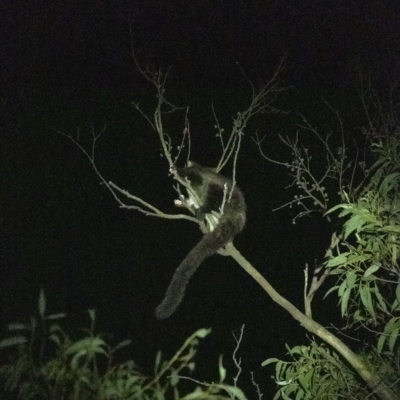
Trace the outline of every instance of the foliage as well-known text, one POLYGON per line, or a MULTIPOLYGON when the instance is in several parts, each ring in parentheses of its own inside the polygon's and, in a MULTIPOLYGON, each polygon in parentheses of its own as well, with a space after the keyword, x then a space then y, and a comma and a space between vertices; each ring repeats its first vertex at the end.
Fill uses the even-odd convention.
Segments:
POLYGON ((337 399, 342 398, 363 399, 367 398, 369 393, 366 387, 356 380, 353 372, 346 366, 338 355, 323 344, 319 345, 313 340, 309 346, 296 346, 292 348, 287 347, 288 353, 293 360, 288 362, 276 359, 269 359, 262 364, 265 365, 276 363, 275 372, 275 379, 280 388, 273 399, 290 399, 290 395, 295 395, 296 400, 305 399, 337 399))
MULTIPOLYGON (((343 224, 342 232, 327 253, 324 276, 336 276, 337 282, 325 295, 336 293, 338 297, 342 316, 349 322, 343 330, 356 329, 363 334, 363 349, 359 355, 364 363, 373 373, 378 375, 387 387, 398 387, 400 375, 400 269, 398 264, 400 245, 400 135, 373 138, 368 150, 372 155, 373 161, 371 166, 362 165, 362 175, 359 186, 355 185, 352 176, 352 184, 340 185, 340 194, 343 202, 329 209, 325 214, 331 216, 340 209, 339 217, 346 218, 343 224)), ((293 360, 288 362, 276 359, 268 359, 262 365, 275 364, 275 379, 279 387, 274 399, 339 399, 344 398, 363 399, 371 395, 354 370, 349 368, 338 354, 313 340, 309 346, 297 346, 287 349, 293 360)), ((338 181, 345 182, 344 175, 339 175, 338 181)), ((307 171, 312 175, 308 167, 307 171)))
MULTIPOLYGON (((370 393, 368 389, 358 378, 338 354, 324 345, 312 340, 310 346, 296 346, 292 348, 287 347, 289 355, 294 361, 284 361, 273 358, 269 359, 263 363, 264 366, 275 362, 275 379, 279 387, 274 399, 290 399, 292 394, 296 400, 317 399, 327 399, 331 400, 347 398, 364 400, 370 393)), ((374 352, 362 354, 363 360, 378 374, 385 377, 388 384, 394 384, 398 378, 398 372, 388 360, 380 356, 374 352)))
POLYGON ((356 200, 347 202, 333 207, 329 212, 341 210, 340 217, 347 217, 343 229, 343 240, 340 247, 336 248, 336 254, 332 254, 326 264, 331 274, 338 275, 338 283, 327 292, 337 291, 342 315, 349 320, 350 325, 361 326, 373 326, 378 341, 377 348, 378 352, 385 350, 392 354, 398 347, 400 304, 400 271, 398 263, 400 239, 400 200, 399 195, 400 173, 400 139, 396 137, 374 144, 373 151, 378 161, 370 168, 374 171, 369 183, 356 200))
POLYGON ((246 399, 242 391, 237 387, 224 383, 226 373, 221 360, 219 366, 219 382, 210 384, 201 383, 191 378, 185 378, 197 384, 192 392, 184 395, 180 394, 179 385, 182 371, 192 372, 195 368, 194 358, 199 341, 209 334, 211 330, 201 329, 190 336, 183 345, 169 361, 162 361, 161 351, 156 355, 154 377, 145 376, 132 359, 118 364, 114 362, 114 356, 117 351, 129 345, 130 341, 126 340, 113 347, 106 342, 103 335, 95 334, 95 312, 89 309, 90 329, 82 329, 83 335, 75 340, 60 327, 59 320, 66 318, 64 313, 46 315, 46 300, 42 289, 39 297, 37 318, 31 317, 29 323, 17 323, 9 324, 8 329, 10 336, 0 342, 0 351, 5 353, 0 366, 0 379, 4 381, 6 391, 16 393, 19 399, 84 400, 141 399, 184 399, 188 400, 215 399, 246 399))

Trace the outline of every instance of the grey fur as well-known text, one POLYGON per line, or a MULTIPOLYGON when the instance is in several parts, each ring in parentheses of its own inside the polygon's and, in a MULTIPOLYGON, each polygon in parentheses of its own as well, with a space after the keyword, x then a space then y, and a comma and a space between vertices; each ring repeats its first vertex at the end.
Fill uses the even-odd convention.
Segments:
POLYGON ((175 272, 161 304, 157 307, 155 312, 157 319, 165 319, 173 314, 183 299, 188 282, 197 269, 205 259, 215 253, 229 242, 243 229, 246 219, 246 204, 241 190, 235 185, 232 192, 232 181, 222 175, 215 173, 212 169, 203 167, 193 162, 189 162, 187 168, 177 168, 176 173, 183 179, 188 179, 191 187, 198 197, 200 202, 200 207, 196 211, 196 215, 199 220, 204 220, 205 216, 213 211, 219 213, 225 196, 223 211, 214 230, 204 235, 200 241, 188 254, 178 267, 175 272))

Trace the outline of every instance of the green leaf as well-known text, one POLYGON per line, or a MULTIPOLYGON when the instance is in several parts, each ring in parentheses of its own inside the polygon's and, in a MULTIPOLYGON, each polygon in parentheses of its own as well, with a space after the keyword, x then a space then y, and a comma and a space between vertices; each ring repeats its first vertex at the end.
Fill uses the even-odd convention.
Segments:
POLYGON ((400 321, 400 317, 394 317, 389 320, 389 321, 385 326, 384 331, 380 336, 377 345, 377 349, 378 353, 381 353, 383 349, 385 343, 387 339, 392 340, 392 344, 393 342, 394 344, 398 336, 400 325, 399 327, 400 321), (397 333, 394 338, 395 339, 392 339, 394 332, 398 332, 397 333))
POLYGON ((324 299, 332 292, 339 289, 339 286, 335 286, 331 288, 330 288, 325 294, 323 298, 324 299))
POLYGON ((197 330, 195 333, 196 336, 200 338, 204 338, 211 333, 211 328, 206 329, 204 328, 197 330))
POLYGON ((347 262, 347 258, 350 253, 351 252, 345 252, 329 260, 326 264, 327 267, 333 267, 345 264, 347 262))
POLYGON ((347 314, 348 304, 351 292, 351 289, 346 289, 344 292, 343 296, 341 299, 341 315, 344 316, 347 314))
POLYGON ((356 278, 357 278, 356 274, 351 272, 346 275, 346 284, 347 288, 352 289, 355 287, 356 278))
POLYGON ((347 286, 346 284, 346 280, 343 280, 343 281, 340 286, 338 290, 338 296, 341 297, 343 296, 345 289, 346 291, 347 286))
POLYGON ((4 339, 1 341, 0 342, 0 348, 5 348, 13 346, 27 343, 27 338, 23 336, 15 336, 10 338, 4 339))
POLYGON ((389 339, 389 343, 388 343, 390 352, 393 352, 396 342, 399 337, 399 332, 400 328, 395 328, 397 329, 394 329, 389 339))
POLYGON ((369 259, 370 257, 369 255, 365 254, 359 254, 353 253, 355 254, 350 254, 347 261, 348 264, 353 264, 357 263, 362 262, 369 259))
POLYGON ((378 287, 375 287, 374 293, 379 303, 381 309, 386 313, 388 312, 387 307, 385 301, 382 296, 378 287))
POLYGON ((371 266, 365 271, 363 276, 365 277, 369 277, 368 276, 373 274, 380 269, 380 266, 375 264, 371 266))
POLYGON ((52 334, 48 336, 50 341, 54 342, 57 345, 61 347, 61 341, 59 336, 55 334, 52 334))
POLYGON ((71 360, 70 364, 72 368, 72 369, 76 370, 78 366, 79 360, 83 357, 87 355, 87 353, 88 353, 86 349, 82 350, 81 350, 75 353, 71 360))
POLYGON ((354 231, 361 229, 362 225, 362 220, 361 216, 357 215, 355 215, 349 219, 345 224, 345 230, 344 239, 347 239, 350 234, 354 231))
POLYGON ((170 377, 171 386, 174 387, 178 384, 179 380, 179 375, 177 371, 175 370, 173 370, 170 377))
POLYGON ((331 213, 341 208, 346 209, 352 208, 351 207, 351 205, 347 204, 346 204, 342 203, 344 204, 339 204, 333 207, 327 211, 324 215, 330 214, 331 213))
POLYGON ((276 358, 268 358, 268 359, 262 362, 261 366, 266 366, 270 364, 279 362, 280 360, 276 358))
POLYGON ((375 314, 372 303, 371 289, 367 286, 361 286, 359 292, 361 300, 363 304, 370 314, 375 317, 375 314))
POLYGON ((155 364, 155 371, 158 371, 159 369, 160 364, 161 360, 161 351, 158 351, 156 355, 155 364))
POLYGON ((96 310, 94 309, 88 309, 89 316, 92 323, 95 322, 96 312, 96 310))
POLYGON ((93 337, 89 337, 78 341, 74 343, 66 350, 66 354, 80 353, 83 351, 93 353, 97 353, 106 354, 104 347, 107 347, 107 344, 100 338, 96 337, 92 338, 93 337))
POLYGON ((395 234, 400 234, 400 226, 388 225, 389 226, 385 226, 379 229, 379 232, 387 232, 395 234))
POLYGON ((39 314, 42 318, 43 319, 45 315, 46 305, 46 301, 43 287, 41 287, 39 295, 38 304, 38 308, 39 314))
POLYGON ((224 388, 230 395, 230 398, 233 399, 246 400, 246 398, 242 390, 237 387, 225 385, 224 388))
POLYGON ((224 356, 220 355, 219 360, 219 369, 220 383, 223 383, 226 377, 226 369, 223 365, 222 359, 223 361, 223 357, 224 356))
POLYGON ((46 320, 53 320, 62 319, 66 317, 66 313, 56 313, 58 314, 53 314, 45 317, 46 320))
POLYGON ((9 325, 8 323, 7 329, 10 331, 27 330, 31 329, 27 325, 20 323, 10 323, 9 325))
POLYGON ((400 304, 400 281, 397 285, 396 290, 396 298, 399 304, 400 304))

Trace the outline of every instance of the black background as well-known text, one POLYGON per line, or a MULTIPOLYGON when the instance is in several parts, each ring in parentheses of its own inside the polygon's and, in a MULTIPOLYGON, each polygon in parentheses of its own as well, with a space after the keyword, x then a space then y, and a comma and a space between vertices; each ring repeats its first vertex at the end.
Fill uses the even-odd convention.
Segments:
MULTIPOLYGON (((244 340, 239 351, 244 371, 240 382, 250 399, 256 396, 248 371, 253 371, 268 399, 275 385, 269 378, 273 370, 260 367, 263 360, 285 354, 285 342, 292 346, 304 342, 304 330, 262 292, 261 288, 230 259, 215 256, 206 261, 190 283, 185 300, 171 319, 161 322, 154 319, 154 309, 160 302, 174 270, 201 235, 197 227, 186 221, 159 219, 119 208, 78 148, 58 131, 74 135, 79 127, 85 145, 89 144, 91 126, 98 132, 106 125, 106 131, 97 145, 97 165, 104 177, 167 212, 175 212, 173 205, 175 194, 157 137, 143 117, 134 110, 130 102, 135 101, 151 116, 156 100, 154 88, 142 78, 132 59, 131 44, 141 65, 169 70, 166 97, 177 105, 190 105, 190 121, 193 141, 192 158, 202 164, 214 166, 220 155, 212 113, 213 105, 227 133, 234 115, 248 106, 252 90, 243 72, 258 88, 270 79, 281 59, 286 56, 280 83, 287 88, 274 105, 285 113, 257 116, 247 129, 240 154, 237 180, 247 199, 249 212, 246 230, 234 241, 239 251, 286 297, 301 309, 304 265, 322 259, 333 229, 320 217, 291 224, 297 210, 271 211, 291 199, 295 191, 283 189, 290 183, 285 170, 263 160, 251 138, 256 131, 265 138, 264 151, 271 157, 290 162, 290 153, 279 140, 278 134, 293 136, 299 128, 300 111, 323 133, 338 129, 337 121, 322 100, 340 112, 348 139, 357 138, 365 121, 356 86, 357 71, 372 71, 383 94, 399 61, 400 31, 399 4, 395 1, 114 1, 3 2, 0 12, 1 48, 1 115, 2 121, 1 166, 1 274, 0 286, 1 316, 3 323, 21 320, 34 312, 40 287, 44 286, 50 312, 67 311, 69 327, 87 325, 86 308, 96 308, 98 331, 111 333, 113 343, 130 337, 134 344, 124 352, 150 373, 157 350, 161 348, 168 358, 188 336, 200 327, 213 327, 213 333, 203 342, 198 359, 198 379, 217 380, 217 358, 223 352, 227 366, 232 368, 231 356, 240 327, 245 324, 244 340)), ((326 325, 336 314, 334 297, 326 301, 315 299, 315 318, 326 325)), ((178 137, 184 128, 183 119, 168 115, 165 121, 166 131, 178 137)), ((318 150, 316 140, 308 136, 303 139, 311 149, 318 150)))

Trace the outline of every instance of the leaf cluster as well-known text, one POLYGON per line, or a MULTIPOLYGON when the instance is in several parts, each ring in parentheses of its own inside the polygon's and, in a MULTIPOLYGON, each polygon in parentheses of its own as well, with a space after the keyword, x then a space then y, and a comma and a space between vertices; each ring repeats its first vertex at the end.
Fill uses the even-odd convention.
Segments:
POLYGON ((199 341, 211 333, 209 329, 200 329, 190 336, 170 360, 163 360, 161 352, 157 354, 155 361, 154 376, 145 376, 132 359, 117 364, 114 359, 116 352, 130 344, 130 340, 126 340, 113 347, 108 344, 103 335, 95 333, 95 322, 96 316, 94 310, 89 310, 90 328, 81 330, 77 338, 66 333, 59 322, 66 317, 64 313, 46 315, 46 300, 42 289, 39 297, 37 317, 31 317, 29 323, 13 323, 8 325, 8 337, 0 341, 1 360, 0 365, 0 380, 4 382, 5 392, 12 392, 19 399, 78 400, 94 400, 135 399, 146 400, 183 399, 187 400, 216 399, 232 399, 247 400, 242 391, 237 387, 224 383, 226 372, 220 359, 219 372, 220 378, 218 383, 206 384, 187 377, 195 386, 192 392, 182 395, 179 385, 182 381, 181 373, 194 372, 196 365, 194 361, 199 341))
POLYGON ((386 344, 388 351, 393 352, 398 343, 400 307, 400 270, 398 262, 400 239, 400 199, 399 195, 400 181, 400 140, 397 136, 374 144, 373 151, 376 157, 376 161, 371 168, 371 179, 356 199, 352 200, 347 196, 347 201, 332 208, 329 212, 341 210, 339 216, 346 219, 343 226, 342 240, 335 253, 330 254, 325 266, 330 269, 330 274, 338 275, 337 283, 326 294, 336 291, 340 302, 342 316, 348 318, 350 325, 374 327, 378 341, 378 352, 382 351, 386 344))
POLYGON ((357 381, 354 374, 336 353, 323 344, 319 344, 313 340, 309 346, 296 346, 292 348, 287 347, 288 353, 292 361, 285 361, 274 358, 268 359, 262 365, 275 364, 275 379, 279 388, 275 395, 274 400, 281 398, 285 400, 294 398, 297 400, 320 399, 329 399, 331 400, 345 398, 358 399, 363 400, 368 397, 369 391, 360 381, 357 381))
MULTIPOLYGON (((372 152, 373 160, 369 168, 366 164, 362 166, 363 178, 360 185, 341 185, 341 193, 342 202, 328 210, 326 216, 339 211, 343 222, 341 232, 336 233, 329 249, 326 253, 326 261, 321 267, 323 272, 320 276, 336 276, 336 282, 326 295, 335 293, 338 297, 342 317, 347 320, 347 326, 341 330, 359 330, 363 336, 362 350, 358 354, 360 369, 357 374, 334 349, 329 348, 312 340, 310 345, 287 348, 292 361, 285 361, 273 358, 266 360, 263 365, 275 364, 275 380, 279 388, 274 399, 335 399, 350 398, 354 399, 377 398, 374 384, 368 388, 360 377, 363 370, 368 371, 369 377, 374 376, 380 386, 393 389, 394 393, 399 393, 400 361, 400 270, 399 266, 400 224, 400 135, 376 139, 368 150, 372 152)), ((390 394, 388 398, 397 398, 395 394, 390 394)))

